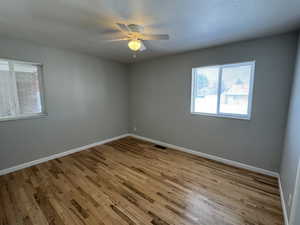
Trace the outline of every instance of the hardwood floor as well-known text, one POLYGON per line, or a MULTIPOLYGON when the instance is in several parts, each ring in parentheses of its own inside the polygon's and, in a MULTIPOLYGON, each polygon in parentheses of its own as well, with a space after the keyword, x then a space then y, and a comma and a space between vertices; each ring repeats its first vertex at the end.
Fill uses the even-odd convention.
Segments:
POLYGON ((279 193, 277 179, 219 163, 196 156, 173 150, 154 147, 154 144, 129 137, 93 148, 0 177, 0 225, 7 225, 66 225, 128 225, 146 224, 159 225, 177 225, 181 224, 192 225, 282 225, 283 219, 279 193))

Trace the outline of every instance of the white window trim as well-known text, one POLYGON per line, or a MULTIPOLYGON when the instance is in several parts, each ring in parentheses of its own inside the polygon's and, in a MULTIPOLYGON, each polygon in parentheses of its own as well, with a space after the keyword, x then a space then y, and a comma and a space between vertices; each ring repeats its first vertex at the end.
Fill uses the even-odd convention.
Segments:
POLYGON ((47 116, 49 114, 45 113, 37 113, 35 114, 28 114, 24 116, 16 116, 2 117, 0 118, 0 122, 9 121, 20 120, 25 119, 29 119, 42 118, 47 116))
MULTIPOLYGON (((40 92, 41 102, 41 112, 32 114, 20 115, 20 114, 4 117, 0 117, 0 122, 5 121, 11 121, 23 119, 31 119, 44 117, 48 115, 46 111, 45 96, 44 90, 43 69, 43 65, 40 63, 31 62, 15 60, 4 58, 0 58, 0 60, 6 61, 9 63, 9 67, 11 67, 11 64, 14 63, 39 66, 38 67, 38 79, 40 92)), ((14 82, 10 83, 10 92, 14 92, 10 95, 10 98, 15 98, 14 100, 10 99, 11 104, 13 104, 16 109, 14 111, 18 112, 19 113, 19 108, 18 110, 19 105, 16 106, 15 103, 18 102, 18 98, 16 95, 16 90, 15 92, 16 86, 15 88, 16 84, 14 81, 15 86, 11 84, 14 82)), ((12 69, 12 75, 11 79, 15 79, 14 71, 12 69)))
POLYGON ((238 63, 219 65, 205 66, 196 67, 192 68, 192 73, 191 92, 191 96, 190 103, 191 101, 190 113, 193 115, 200 115, 213 117, 226 118, 238 119, 245 120, 251 120, 252 111, 253 95, 254 85, 255 67, 256 61, 250 61, 246 62, 238 63), (224 113, 220 112, 220 92, 221 88, 222 72, 221 72, 223 68, 230 67, 240 66, 244 66, 247 65, 251 65, 250 83, 248 99, 248 110, 247 115, 237 114, 224 113), (215 113, 210 113, 194 112, 195 86, 196 84, 194 83, 195 79, 195 70, 201 68, 209 68, 207 67, 211 68, 215 67, 219 68, 218 80, 217 107, 217 112, 215 113))

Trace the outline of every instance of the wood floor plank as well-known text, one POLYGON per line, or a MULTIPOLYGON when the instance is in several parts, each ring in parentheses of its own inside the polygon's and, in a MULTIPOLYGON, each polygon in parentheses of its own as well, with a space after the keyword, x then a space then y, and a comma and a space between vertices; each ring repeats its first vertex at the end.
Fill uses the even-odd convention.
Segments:
POLYGON ((104 145, 98 146, 58 159, 53 160, 0 177, 0 225, 111 225, 244 225, 284 225, 277 178, 263 175, 171 149, 160 149, 151 143, 131 137, 127 137, 104 145))

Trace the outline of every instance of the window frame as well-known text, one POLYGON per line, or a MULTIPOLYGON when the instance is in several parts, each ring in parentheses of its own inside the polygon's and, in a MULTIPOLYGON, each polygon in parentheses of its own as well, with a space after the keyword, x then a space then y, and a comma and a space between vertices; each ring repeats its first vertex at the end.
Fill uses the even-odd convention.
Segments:
MULTIPOLYGON (((0 122, 7 121, 24 119, 28 119, 39 118, 44 117, 48 115, 46 111, 44 82, 43 75, 43 64, 39 63, 31 62, 27 61, 23 61, 5 58, 0 58, 0 61, 7 61, 10 69, 11 71, 12 64, 16 63, 17 64, 23 64, 37 66, 38 72, 37 74, 39 86, 40 95, 41 107, 41 112, 39 113, 24 114, 20 114, 18 109, 19 104, 18 104, 14 106, 14 107, 18 108, 14 110, 16 114, 12 115, 13 116, 0 117, 0 122)), ((13 104, 17 102, 18 102, 17 92, 16 91, 16 87, 12 87, 12 86, 16 86, 16 82, 15 85, 11 82, 12 83, 8 83, 11 94, 10 99, 10 103, 13 104)), ((13 69, 12 72, 12 79, 16 80, 15 74, 13 69)))
POLYGON ((244 62, 236 63, 217 65, 207 66, 193 67, 192 70, 191 90, 190 109, 190 113, 193 115, 200 115, 214 117, 227 118, 236 119, 247 120, 251 120, 252 111, 253 97, 254 86, 255 72, 255 67, 256 61, 248 61, 244 62), (229 67, 233 67, 246 66, 246 65, 251 66, 250 81, 249 85, 248 106, 248 111, 246 115, 241 114, 225 113, 220 112, 220 103, 221 95, 220 90, 221 92, 222 78, 223 74, 222 72, 223 68, 229 67), (196 112, 194 111, 194 107, 196 88, 195 75, 196 77, 195 71, 200 68, 219 68, 218 79, 217 101, 217 106, 216 113, 212 113, 196 112))

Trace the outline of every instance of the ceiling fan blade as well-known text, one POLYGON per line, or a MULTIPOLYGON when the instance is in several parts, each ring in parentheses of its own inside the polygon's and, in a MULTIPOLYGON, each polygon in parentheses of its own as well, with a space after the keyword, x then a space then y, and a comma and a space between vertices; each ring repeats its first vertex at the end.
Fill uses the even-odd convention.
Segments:
POLYGON ((127 25, 125 24, 120 23, 116 23, 119 28, 121 31, 126 33, 130 32, 130 31, 127 25))
POLYGON ((145 40, 168 40, 170 39, 168 34, 153 34, 155 35, 149 34, 143 34, 143 35, 142 39, 145 40))
POLYGON ((147 49, 143 41, 141 41, 141 49, 140 47, 139 51, 143 51, 147 49))
POLYGON ((120 38, 116 39, 107 39, 104 41, 111 42, 123 41, 127 41, 130 39, 126 38, 120 38))

